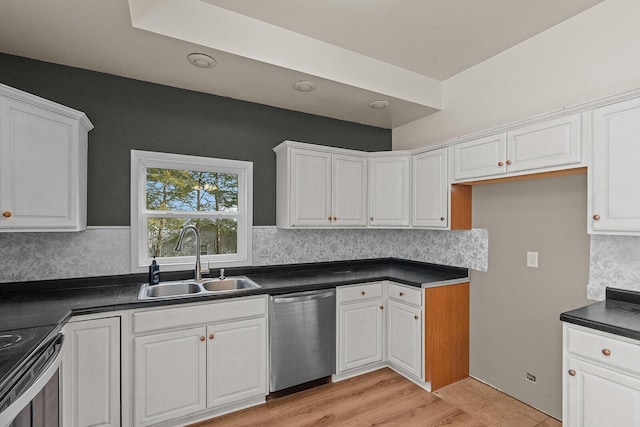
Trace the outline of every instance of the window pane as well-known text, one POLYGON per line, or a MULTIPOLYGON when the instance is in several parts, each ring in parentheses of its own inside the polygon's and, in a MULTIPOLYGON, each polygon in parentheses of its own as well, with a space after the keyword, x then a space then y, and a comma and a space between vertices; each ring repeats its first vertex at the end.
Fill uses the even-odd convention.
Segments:
POLYGON ((204 211, 237 212, 238 208, 238 174, 233 174, 154 168, 147 168, 146 187, 146 206, 148 210, 204 211))
POLYGON ((198 228, 201 238, 201 244, 200 251, 201 255, 230 254, 237 254, 237 219, 222 219, 214 220, 202 219, 166 218, 148 218, 148 257, 155 257, 195 256, 195 235, 194 231, 188 231, 184 238, 182 251, 175 250, 180 232, 185 225, 194 225, 198 228))

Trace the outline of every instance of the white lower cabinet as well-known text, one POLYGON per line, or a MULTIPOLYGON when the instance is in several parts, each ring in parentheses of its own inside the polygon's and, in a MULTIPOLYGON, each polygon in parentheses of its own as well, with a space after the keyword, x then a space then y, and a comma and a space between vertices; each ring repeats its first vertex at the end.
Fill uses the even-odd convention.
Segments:
POLYGON ((418 380, 422 377, 422 289, 389 282, 376 282, 356 285, 338 287, 338 317, 337 321, 338 347, 337 370, 339 375, 352 372, 358 368, 377 367, 386 362, 418 380))
POLYGON ((565 324, 564 335, 563 427, 598 427, 602 426, 633 427, 640 426, 640 374, 637 362, 640 358, 640 342, 606 333, 565 324))
POLYGON ((160 423, 164 425, 182 425, 187 422, 213 417, 222 411, 233 410, 235 405, 245 405, 251 400, 263 400, 267 393, 267 347, 266 296, 243 298, 170 308, 140 311, 133 314, 133 410, 135 426, 145 426, 160 423))
POLYGON ((339 308, 338 329, 338 373, 382 361, 383 357, 383 337, 384 333, 383 326, 383 303, 381 298, 366 301, 341 305, 339 308))
POLYGON ((134 365, 134 401, 136 416, 136 425, 147 425, 180 417, 204 410, 206 406, 206 326, 186 330, 157 334, 134 339, 135 360, 134 365))
POLYGON ((571 427, 597 427, 602 426, 635 427, 640 425, 640 379, 570 357, 568 361, 568 370, 576 373, 569 379, 567 387, 569 402, 569 409, 562 424, 571 427))
POLYGON ((73 319, 63 327, 64 341, 63 347, 64 351, 61 368, 61 414, 63 426, 74 427, 96 426, 111 427, 120 426, 120 317, 110 317, 91 319, 73 319))
POLYGON ((208 382, 207 395, 207 407, 219 406, 266 394, 266 323, 264 319, 254 319, 212 326, 207 329, 208 338, 207 351, 208 366, 207 373, 208 382))
POLYGON ((388 326, 388 343, 387 358, 390 363, 417 377, 421 377, 422 371, 422 314, 420 308, 390 300, 387 304, 388 326))

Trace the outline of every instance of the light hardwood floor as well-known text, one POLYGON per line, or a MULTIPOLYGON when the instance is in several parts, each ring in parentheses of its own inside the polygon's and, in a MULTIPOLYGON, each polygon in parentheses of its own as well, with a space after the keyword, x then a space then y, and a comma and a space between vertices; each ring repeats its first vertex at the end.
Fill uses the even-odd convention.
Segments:
POLYGON ((265 404, 233 413, 194 425, 200 427, 246 427, 267 426, 290 427, 313 426, 407 426, 522 427, 561 427, 560 422, 488 386, 470 378, 458 382, 432 393, 427 392, 395 372, 386 368, 336 383, 325 385, 270 401, 265 404))

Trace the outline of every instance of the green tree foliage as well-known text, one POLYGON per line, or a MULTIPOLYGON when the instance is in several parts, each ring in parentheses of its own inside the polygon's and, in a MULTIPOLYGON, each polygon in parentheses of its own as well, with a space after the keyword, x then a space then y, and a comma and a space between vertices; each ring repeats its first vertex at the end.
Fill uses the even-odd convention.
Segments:
POLYGON ((192 244, 185 243, 183 251, 178 253, 174 250, 180 230, 186 225, 193 224, 199 229, 201 236, 201 255, 237 253, 237 222, 233 218, 217 219, 198 217, 189 214, 197 212, 215 213, 220 212, 238 212, 238 175, 222 173, 152 168, 147 168, 146 203, 148 211, 170 211, 184 213, 183 217, 178 218, 148 217, 149 256, 163 257, 196 254, 192 244))

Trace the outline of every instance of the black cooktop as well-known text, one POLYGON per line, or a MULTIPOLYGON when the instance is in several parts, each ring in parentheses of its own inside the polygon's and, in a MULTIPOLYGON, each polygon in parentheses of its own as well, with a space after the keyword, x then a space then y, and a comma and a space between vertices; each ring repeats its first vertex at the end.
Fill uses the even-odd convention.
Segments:
POLYGON ((14 379, 22 371, 23 364, 28 364, 31 356, 42 344, 47 342, 49 337, 58 333, 61 327, 57 325, 49 325, 16 330, 0 332, 0 396, 4 395, 8 387, 12 384, 14 379))

